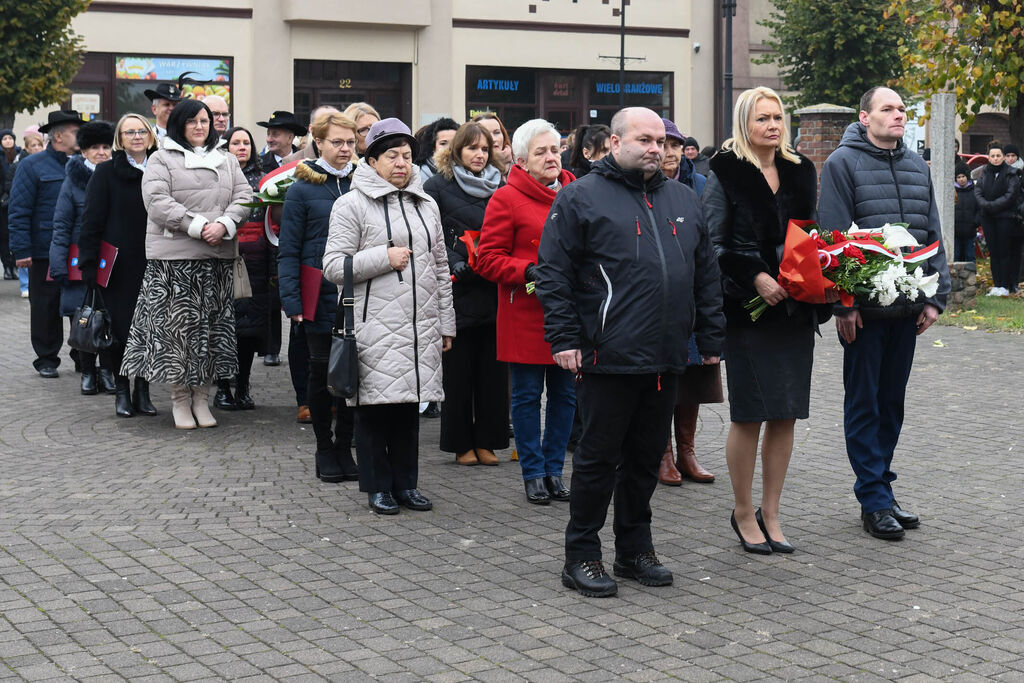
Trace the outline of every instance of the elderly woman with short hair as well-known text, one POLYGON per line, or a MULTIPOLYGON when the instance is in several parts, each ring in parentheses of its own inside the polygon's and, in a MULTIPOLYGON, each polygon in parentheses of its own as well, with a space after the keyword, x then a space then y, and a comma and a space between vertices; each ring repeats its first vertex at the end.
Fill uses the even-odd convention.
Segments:
POLYGON ((334 203, 323 264, 324 278, 340 286, 345 280, 346 260, 351 258, 359 380, 357 395, 347 401, 354 408, 360 489, 368 494, 370 509, 379 514, 397 514, 400 505, 415 510, 430 510, 433 504, 418 491, 418 402, 442 400, 441 353, 450 349, 456 330, 447 257, 440 217, 434 200, 424 192, 413 159, 417 144, 408 126, 393 117, 375 123, 367 133, 366 162, 358 165, 352 177, 351 189, 334 203))
POLYGON ((240 205, 252 200, 252 190, 236 158, 218 149, 223 142, 212 127, 210 108, 194 99, 179 101, 168 118, 168 133, 160 149, 147 160, 142 182, 142 197, 148 213, 146 244, 148 262, 122 366, 122 373, 172 384, 172 412, 177 429, 218 426, 209 408, 209 388, 215 380, 229 378, 237 374, 233 295, 233 263, 236 257, 235 230, 249 215, 249 209, 240 205))
POLYGON ((509 363, 511 386, 511 416, 528 503, 546 505, 552 500, 567 501, 570 494, 561 477, 575 409, 574 376, 554 364, 550 346, 544 339, 543 311, 537 297, 527 291, 527 284, 533 281, 539 243, 549 210, 557 192, 576 177, 561 167, 560 136, 555 128, 546 120, 537 119, 526 122, 516 130, 511 143, 516 165, 509 172, 508 184, 496 192, 487 207, 478 252, 478 271, 482 276, 498 283, 497 358, 509 363), (545 427, 542 435, 540 415, 541 397, 546 383, 547 389, 545 427))

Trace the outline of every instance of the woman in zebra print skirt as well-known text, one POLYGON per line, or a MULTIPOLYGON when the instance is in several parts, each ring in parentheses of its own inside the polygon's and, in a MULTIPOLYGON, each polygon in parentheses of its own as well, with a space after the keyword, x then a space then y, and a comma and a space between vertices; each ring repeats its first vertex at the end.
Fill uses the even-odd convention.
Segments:
POLYGON ((235 157, 218 149, 223 143, 211 125, 212 117, 207 105, 193 99, 177 103, 168 120, 168 131, 161 148, 149 158, 142 180, 142 197, 148 213, 146 243, 147 265, 120 373, 172 384, 173 418, 178 429, 217 426, 209 408, 208 398, 212 381, 233 377, 237 372, 232 273, 236 226, 244 222, 250 211, 239 203, 251 201, 252 191, 235 157))

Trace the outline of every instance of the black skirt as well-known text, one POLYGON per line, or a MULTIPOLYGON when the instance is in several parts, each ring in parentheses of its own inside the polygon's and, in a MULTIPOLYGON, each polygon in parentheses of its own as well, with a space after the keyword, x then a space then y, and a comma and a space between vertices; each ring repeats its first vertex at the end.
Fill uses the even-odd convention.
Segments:
POLYGON ((805 316, 772 320, 762 320, 755 324, 731 325, 727 321, 725 355, 731 421, 736 422, 758 422, 787 419, 807 419, 809 412, 809 399, 813 358, 815 323, 805 316))

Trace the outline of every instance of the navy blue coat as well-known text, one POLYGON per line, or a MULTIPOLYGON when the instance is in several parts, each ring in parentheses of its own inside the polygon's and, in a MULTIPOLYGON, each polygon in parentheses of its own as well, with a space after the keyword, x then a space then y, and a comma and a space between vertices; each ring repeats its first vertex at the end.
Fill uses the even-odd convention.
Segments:
MULTIPOLYGON (((336 200, 350 188, 350 176, 342 179, 330 175, 317 166, 316 161, 305 161, 297 166, 295 173, 296 182, 288 188, 282 214, 278 252, 278 271, 280 298, 286 315, 290 316, 302 314, 302 303, 300 291, 300 266, 304 265, 323 270, 322 261, 328 236, 330 214, 336 200)), ((315 334, 329 334, 334 321, 339 297, 337 285, 322 278, 319 298, 314 321, 304 321, 305 331, 315 334)))
POLYGON ((85 203, 87 185, 93 173, 85 164, 84 158, 78 154, 70 158, 65 168, 66 177, 61 187, 53 217, 52 239, 49 251, 50 264, 49 269, 52 277, 61 282, 61 315, 71 316, 82 303, 86 286, 80 281, 69 281, 67 264, 70 244, 78 244, 80 236, 85 203))
POLYGON ((42 260, 48 259, 52 235, 53 217, 61 187, 65 178, 65 166, 68 157, 64 153, 55 151, 50 144, 45 150, 26 157, 19 162, 11 187, 9 203, 9 217, 10 247, 16 259, 32 258, 42 260))

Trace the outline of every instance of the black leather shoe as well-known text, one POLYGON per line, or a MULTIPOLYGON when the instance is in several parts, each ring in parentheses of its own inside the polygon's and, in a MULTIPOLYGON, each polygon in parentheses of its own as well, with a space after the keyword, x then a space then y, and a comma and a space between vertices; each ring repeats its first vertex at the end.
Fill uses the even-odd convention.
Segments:
POLYGON ((315 472, 318 479, 326 483, 337 483, 346 480, 333 449, 318 449, 315 454, 315 472))
MULTIPOLYGON (((95 395, 99 393, 96 370, 94 369, 90 371, 89 370, 82 372, 81 379, 80 389, 82 395, 95 395)), ((42 374, 42 370, 40 370, 40 374, 42 374)))
POLYGON ((394 498, 398 504, 411 510, 424 511, 428 511, 432 509, 432 502, 424 496, 416 489, 409 489, 394 492, 394 498))
POLYGON ((570 497, 570 490, 564 484, 560 476, 549 475, 544 477, 544 481, 545 487, 548 492, 551 499, 557 501, 568 501, 570 497))
POLYGON ((117 392, 117 388, 115 378, 110 369, 100 367, 98 373, 99 383, 104 393, 110 394, 114 394, 117 392))
POLYGON ((633 579, 646 586, 663 586, 672 585, 673 577, 670 571, 661 564, 653 550, 627 558, 617 556, 613 565, 613 574, 618 577, 633 579))
POLYGON ((565 587, 574 589, 584 596, 589 597, 610 597, 617 594, 617 583, 606 573, 601 560, 582 560, 584 561, 567 562, 564 567, 561 576, 562 583, 565 587))
POLYGON ((890 512, 894 519, 905 529, 914 529, 920 527, 920 520, 918 516, 904 510, 899 506, 898 502, 894 500, 890 512))
POLYGON ((280 359, 280 355, 276 353, 269 353, 264 356, 263 362, 265 366, 279 366, 281 362, 280 359))
POLYGON ((52 366, 44 366, 39 368, 38 368, 37 372, 41 377, 46 378, 59 378, 59 373, 57 368, 52 366))
POLYGON ((127 418, 134 417, 135 413, 130 392, 130 385, 127 377, 119 377, 116 381, 116 387, 115 410, 117 416, 127 418))
POLYGON ((134 384, 134 391, 132 394, 132 404, 136 413, 148 416, 155 416, 159 413, 153 404, 152 404, 149 391, 149 383, 146 379, 136 376, 134 384))
POLYGON ((248 381, 244 382, 238 381, 235 393, 235 405, 237 410, 253 410, 255 406, 254 402, 249 392, 250 387, 248 381))
POLYGON ((399 506, 390 492, 386 491, 385 492, 368 493, 369 506, 375 513, 385 515, 394 515, 399 513, 399 506))
POLYGON ((237 409, 235 400, 231 392, 229 380, 217 380, 218 389, 215 396, 214 405, 219 409, 229 411, 233 411, 237 409))
POLYGON ((746 552, 757 554, 770 555, 773 551, 769 543, 766 541, 762 543, 750 543, 742 536, 735 518, 735 514, 733 510, 730 521, 731 525, 740 541, 743 548, 746 552))
POLYGON ((760 528, 773 552, 780 553, 793 553, 796 548, 789 543, 777 541, 772 539, 767 530, 762 515, 760 507, 755 514, 755 518, 760 528))
POLYGON ((551 498, 546 486, 543 478, 528 480, 524 482, 526 495, 528 502, 532 504, 541 505, 546 505, 550 504, 551 498))
POLYGON ((903 528, 893 516, 891 510, 887 509, 862 514, 863 528, 872 536, 885 540, 899 540, 903 538, 905 532, 903 528))

